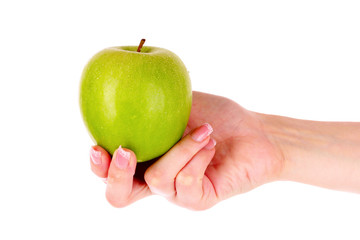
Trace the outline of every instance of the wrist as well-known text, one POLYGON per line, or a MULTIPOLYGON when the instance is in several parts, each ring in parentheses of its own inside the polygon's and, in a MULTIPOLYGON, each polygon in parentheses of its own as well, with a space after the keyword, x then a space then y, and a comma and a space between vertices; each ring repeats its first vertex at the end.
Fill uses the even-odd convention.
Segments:
POLYGON ((279 155, 281 158, 282 166, 280 171, 277 177, 277 180, 291 180, 290 174, 292 165, 290 159, 291 159, 292 151, 290 151, 291 147, 291 142, 294 142, 289 138, 293 138, 290 136, 296 135, 295 130, 291 130, 291 129, 288 125, 287 121, 288 119, 284 117, 259 113, 256 113, 262 125, 262 129, 267 138, 278 152, 280 153, 279 155))
POLYGON ((262 123, 264 131, 268 138, 273 144, 282 153, 283 159, 283 167, 279 176, 279 180, 283 180, 294 181, 332 189, 349 191, 360 192, 360 124, 348 122, 325 122, 302 120, 273 115, 259 114, 262 123))

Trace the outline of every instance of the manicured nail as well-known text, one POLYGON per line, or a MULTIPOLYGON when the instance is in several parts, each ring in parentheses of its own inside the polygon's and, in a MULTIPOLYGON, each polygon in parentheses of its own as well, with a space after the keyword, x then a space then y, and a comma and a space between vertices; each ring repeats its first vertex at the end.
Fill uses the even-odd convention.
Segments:
POLYGON ((208 143, 204 148, 208 150, 209 150, 213 149, 216 145, 216 141, 212 138, 211 138, 208 143))
POLYGON ((120 146, 117 151, 117 153, 115 161, 116 166, 121 169, 126 169, 129 164, 130 156, 130 152, 125 151, 125 150, 120 146))
POLYGON ((101 156, 101 152, 97 150, 96 150, 92 147, 90 150, 90 158, 93 163, 93 164, 98 165, 100 165, 102 162, 101 156))
POLYGON ((198 142, 201 142, 207 138, 213 131, 212 127, 207 123, 204 124, 198 128, 192 133, 191 134, 192 139, 198 142))

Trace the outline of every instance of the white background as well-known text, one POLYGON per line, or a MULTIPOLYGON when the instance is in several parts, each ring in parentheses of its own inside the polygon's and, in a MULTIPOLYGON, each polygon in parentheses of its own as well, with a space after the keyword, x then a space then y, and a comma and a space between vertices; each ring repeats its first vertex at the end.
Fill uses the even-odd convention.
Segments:
POLYGON ((360 195, 339 192, 291 182, 278 182, 265 185, 245 194, 234 197, 206 211, 194 212, 176 206, 157 196, 152 196, 123 209, 112 208, 104 198, 105 184, 90 172, 88 151, 92 143, 81 120, 78 103, 78 87, 82 69, 91 56, 105 47, 121 45, 137 45, 142 37, 147 39, 146 44, 166 48, 180 56, 190 72, 193 89, 229 97, 249 110, 306 119, 337 121, 360 121, 359 94, 360 66, 360 1, 320 1, 316 0, 290 1, 184 1, 4 1, 0 2, 0 161, 0 239, 359 239, 360 195))

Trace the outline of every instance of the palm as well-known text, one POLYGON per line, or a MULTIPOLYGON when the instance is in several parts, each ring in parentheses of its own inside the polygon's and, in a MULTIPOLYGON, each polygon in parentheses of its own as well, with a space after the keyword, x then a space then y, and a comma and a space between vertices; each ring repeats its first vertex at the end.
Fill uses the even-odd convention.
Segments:
POLYGON ((255 113, 250 112, 240 106, 236 103, 228 99, 221 97, 198 92, 193 92, 193 104, 188 126, 191 129, 205 122, 209 122, 214 127, 213 137, 217 142, 216 151, 215 155, 206 171, 206 175, 211 182, 218 198, 224 199, 236 194, 248 191, 255 187, 275 179, 282 166, 282 157, 281 153, 275 145, 271 143, 264 133, 262 129, 260 120, 255 117, 255 113))

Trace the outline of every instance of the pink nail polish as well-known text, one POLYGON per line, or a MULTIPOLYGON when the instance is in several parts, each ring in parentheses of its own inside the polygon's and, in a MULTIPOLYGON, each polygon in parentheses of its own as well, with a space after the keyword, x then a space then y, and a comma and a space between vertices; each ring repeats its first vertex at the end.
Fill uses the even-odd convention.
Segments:
POLYGON ((115 163, 118 168, 122 169, 126 169, 128 167, 130 158, 130 152, 125 151, 121 146, 120 146, 117 151, 117 154, 115 159, 115 163))
POLYGON ((93 163, 93 164, 98 165, 100 165, 102 162, 101 156, 101 152, 96 150, 92 147, 90 150, 90 158, 93 163))
POLYGON ((210 124, 206 123, 204 124, 198 128, 192 133, 191 132, 191 136, 195 141, 200 142, 201 142, 207 138, 213 131, 213 130, 210 124))
POLYGON ((212 138, 211 138, 208 143, 204 148, 208 150, 209 150, 213 149, 216 145, 216 141, 212 138))

